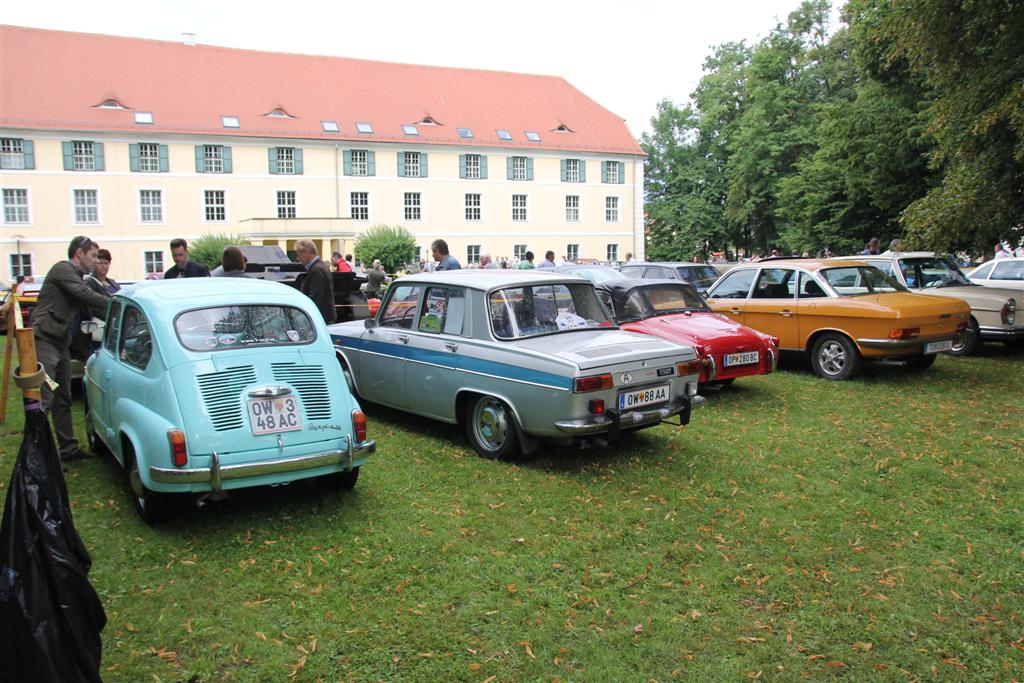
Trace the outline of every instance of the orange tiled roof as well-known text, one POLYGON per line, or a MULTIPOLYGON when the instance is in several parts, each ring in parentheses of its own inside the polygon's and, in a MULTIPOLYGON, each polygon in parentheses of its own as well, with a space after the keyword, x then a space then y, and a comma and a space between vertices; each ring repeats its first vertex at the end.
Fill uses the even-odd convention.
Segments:
POLYGON ((414 143, 481 145, 638 154, 643 153, 621 118, 605 109, 560 77, 382 62, 345 58, 268 52, 0 25, 0 126, 85 131, 176 133, 414 143), (418 125, 419 136, 403 135, 402 124, 414 124, 428 116, 441 125, 418 125), (152 112, 153 125, 135 124, 133 111, 152 112), (241 128, 224 129, 222 115, 238 116, 241 128), (321 120, 337 121, 341 133, 324 133, 321 120), (356 133, 356 121, 373 125, 373 134, 356 133), (473 140, 461 140, 455 128, 471 128, 473 140), (96 108, 111 98, 128 109, 96 108), (524 131, 537 131, 542 142, 528 142, 524 131), (497 129, 510 131, 512 141, 498 140, 497 129), (265 116, 278 108, 294 118, 265 116), (553 132, 562 124, 573 132, 553 132))

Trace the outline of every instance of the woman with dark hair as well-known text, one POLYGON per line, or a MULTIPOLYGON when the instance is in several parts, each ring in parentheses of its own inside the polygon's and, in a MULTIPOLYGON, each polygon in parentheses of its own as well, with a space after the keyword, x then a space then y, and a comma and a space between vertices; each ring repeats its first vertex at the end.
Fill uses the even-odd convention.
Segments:
POLYGON ((98 293, 110 296, 120 290, 121 286, 111 278, 108 277, 111 261, 111 255, 109 250, 100 248, 97 252, 92 272, 86 275, 83 279, 86 284, 92 289, 98 293))
POLYGON ((250 278, 252 276, 245 272, 246 260, 240 249, 236 246, 227 246, 222 255, 222 271, 221 276, 226 277, 235 277, 250 278))

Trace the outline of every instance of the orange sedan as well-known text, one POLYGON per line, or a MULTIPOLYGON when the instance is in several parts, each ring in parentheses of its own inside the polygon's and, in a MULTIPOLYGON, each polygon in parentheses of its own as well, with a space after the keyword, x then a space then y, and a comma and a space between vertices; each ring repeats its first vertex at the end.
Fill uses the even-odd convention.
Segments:
POLYGON ((933 365, 937 353, 950 351, 954 341, 967 327, 970 311, 966 303, 953 299, 942 300, 913 293, 878 269, 865 263, 803 259, 769 260, 737 266, 722 276, 707 292, 707 304, 715 311, 780 340, 780 349, 809 353, 814 372, 825 379, 844 380, 855 374, 864 360, 900 360, 912 368, 923 369, 933 365))

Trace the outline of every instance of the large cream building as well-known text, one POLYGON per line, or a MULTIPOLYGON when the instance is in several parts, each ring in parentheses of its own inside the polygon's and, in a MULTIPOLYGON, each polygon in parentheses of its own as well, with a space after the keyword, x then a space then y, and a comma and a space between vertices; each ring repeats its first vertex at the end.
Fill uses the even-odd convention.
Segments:
POLYGON ((0 182, 3 202, 0 241, 4 284, 21 274, 42 275, 61 258, 72 235, 87 234, 113 253, 112 277, 131 281, 170 268, 169 239, 215 233, 238 235, 254 244, 277 244, 289 250, 299 237, 314 238, 323 253, 350 252, 359 233, 376 224, 401 225, 414 234, 425 258, 435 237, 446 238, 452 253, 466 265, 483 255, 514 258, 531 249, 540 260, 547 249, 568 258, 623 259, 627 252, 641 255, 643 239, 643 153, 622 120, 557 77, 230 49, 189 44, 0 26, 0 182))

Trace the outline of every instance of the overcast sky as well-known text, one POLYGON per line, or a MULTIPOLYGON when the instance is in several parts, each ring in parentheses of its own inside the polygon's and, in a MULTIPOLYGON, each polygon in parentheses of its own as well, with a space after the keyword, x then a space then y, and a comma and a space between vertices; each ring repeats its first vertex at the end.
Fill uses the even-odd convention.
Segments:
POLYGON ((713 47, 725 42, 763 38, 799 4, 799 0, 589 0, 519 0, 515 2, 490 2, 486 0, 315 0, 205 0, 111 1, 33 0, 6 3, 0 21, 7 24, 178 41, 184 32, 194 33, 201 44, 445 66, 489 69, 560 76, 625 120, 636 137, 648 129, 658 101, 666 97, 684 103, 702 75, 702 63, 713 47))

